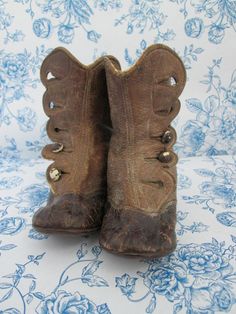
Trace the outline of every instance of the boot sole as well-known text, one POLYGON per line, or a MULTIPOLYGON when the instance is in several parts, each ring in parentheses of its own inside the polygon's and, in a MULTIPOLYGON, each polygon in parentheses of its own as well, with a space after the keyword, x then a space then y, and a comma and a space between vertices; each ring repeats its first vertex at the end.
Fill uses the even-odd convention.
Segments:
POLYGON ((42 228, 37 226, 33 226, 33 228, 37 231, 41 233, 47 234, 51 234, 58 233, 62 234, 62 233, 66 235, 86 235, 92 233, 94 233, 100 229, 101 228, 96 228, 83 230, 79 229, 70 229, 50 228, 42 228))
POLYGON ((105 247, 100 243, 101 248, 108 252, 114 254, 121 256, 128 256, 136 258, 143 258, 141 257, 148 258, 161 258, 167 255, 168 255, 173 252, 176 248, 176 247, 173 248, 166 252, 164 253, 166 254, 161 255, 157 253, 155 254, 156 253, 151 254, 147 253, 127 252, 119 252, 115 250, 109 249, 105 247))

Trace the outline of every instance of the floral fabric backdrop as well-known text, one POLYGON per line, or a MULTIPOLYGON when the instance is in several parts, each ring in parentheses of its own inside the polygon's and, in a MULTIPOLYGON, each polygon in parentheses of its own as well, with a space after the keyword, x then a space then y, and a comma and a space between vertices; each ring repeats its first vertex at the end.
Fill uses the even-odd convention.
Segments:
POLYGON ((236 312, 235 269, 236 247, 236 158, 236 1, 231 0, 66 0, 0 0, 0 203, 0 313, 13 314, 30 313, 101 313, 105 314, 164 313, 211 314, 221 312, 236 312), (180 157, 178 188, 178 219, 177 223, 178 245, 177 250, 166 258, 150 261, 113 256, 101 250, 95 236, 85 238, 56 236, 44 236, 31 229, 32 214, 47 201, 48 190, 44 174, 48 163, 40 158, 40 151, 48 141, 45 129, 47 118, 41 106, 44 89, 39 79, 39 69, 43 59, 55 47, 64 46, 85 64, 89 64, 102 55, 111 54, 117 57, 124 70, 135 63, 145 49, 153 43, 163 43, 175 49, 182 59, 187 70, 187 85, 181 97, 182 109, 174 124, 178 134, 178 141, 175 148, 180 157))

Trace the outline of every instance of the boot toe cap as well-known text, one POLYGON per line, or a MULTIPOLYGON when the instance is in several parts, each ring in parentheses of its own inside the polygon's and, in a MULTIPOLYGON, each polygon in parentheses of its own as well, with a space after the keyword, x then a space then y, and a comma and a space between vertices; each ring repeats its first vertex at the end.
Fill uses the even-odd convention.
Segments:
POLYGON ((108 251, 119 254, 147 257, 162 257, 172 252, 176 247, 175 222, 176 224, 175 210, 168 210, 161 214, 157 214, 155 215, 146 213, 137 209, 131 210, 116 210, 110 207, 103 220, 103 222, 100 237, 100 243, 102 247, 108 251))
POLYGON ((47 233, 54 232, 77 233, 85 233, 89 232, 94 231, 100 228, 102 220, 103 212, 103 205, 101 200, 84 199, 80 196, 76 195, 65 195, 55 198, 44 207, 39 209, 34 215, 32 221, 33 227, 37 230, 41 232, 47 233))

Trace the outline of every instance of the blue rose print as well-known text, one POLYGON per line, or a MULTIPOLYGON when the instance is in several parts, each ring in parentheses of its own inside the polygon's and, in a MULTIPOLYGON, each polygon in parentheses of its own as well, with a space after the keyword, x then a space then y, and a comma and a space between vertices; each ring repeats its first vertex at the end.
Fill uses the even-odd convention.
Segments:
POLYGON ((142 274, 144 284, 148 287, 151 293, 156 294, 164 295, 168 300, 172 302, 182 296, 183 292, 183 287, 181 282, 185 282, 187 269, 185 265, 180 263, 176 265, 175 270, 172 265, 167 264, 163 263, 161 265, 155 264, 151 264, 147 272, 142 274))
POLYGON ((87 34, 88 39, 96 43, 97 41, 98 43, 98 39, 102 36, 101 35, 94 31, 89 31, 87 34))
POLYGON ((194 12, 204 17, 205 22, 199 17, 194 17, 187 20, 185 24, 185 32, 187 36, 194 38, 199 38, 199 35, 203 33, 204 30, 208 30, 208 39, 210 43, 216 44, 220 44, 223 40, 226 34, 226 30, 231 28, 232 30, 236 31, 236 2, 231 0, 216 0, 212 1, 200 0, 171 0, 169 1, 174 2, 181 6, 180 11, 186 19, 189 14, 191 6, 194 8, 194 12))
POLYGON ((193 121, 189 121, 182 127, 181 134, 181 140, 184 144, 182 148, 183 148, 185 154, 189 156, 194 156, 200 149, 204 144, 206 135, 205 134, 205 133, 201 127, 197 122, 193 121), (187 145, 187 143, 191 143, 191 146, 187 145))
MULTIPOLYGON (((28 213, 30 216, 33 215, 34 211, 38 209, 46 203, 48 196, 49 191, 48 186, 43 185, 39 184, 33 184, 23 189, 18 193, 17 197, 14 197, 8 196, 0 198, 0 206, 9 208, 11 206, 15 206, 13 207, 18 208, 20 214, 23 214, 28 213)), ((31 237, 33 238, 33 236, 37 237, 37 234, 32 233, 31 237)), ((7 208, 4 212, 5 215, 7 212, 7 208)))
POLYGON ((163 42, 173 40, 175 37, 175 33, 173 29, 168 29, 163 32, 162 28, 166 21, 167 16, 162 10, 160 1, 138 0, 139 1, 134 0, 136 1, 132 1, 132 6, 131 4, 127 15, 127 12, 115 21, 115 27, 125 23, 127 24, 126 28, 126 32, 128 35, 132 35, 136 29, 139 33, 143 34, 146 29, 148 32, 153 31, 155 35, 154 42, 163 42))
POLYGON ((161 259, 155 259, 146 261, 148 266, 145 272, 137 271, 140 279, 125 274, 121 277, 116 277, 117 286, 130 302, 141 302, 150 296, 150 302, 146 309, 146 313, 154 313, 158 304, 157 299, 158 295, 161 295, 174 304, 173 309, 173 313, 186 309, 186 313, 213 313, 218 311, 223 312, 229 312, 236 302, 232 289, 232 284, 236 278, 230 261, 235 258, 235 244, 226 247, 224 242, 220 243, 213 237, 212 242, 199 244, 192 243, 184 245, 180 245, 176 252, 169 255, 161 259), (144 284, 149 291, 137 300, 134 297, 137 280, 142 280, 144 284))
POLYGON ((0 234, 3 235, 14 235, 18 233, 24 229, 25 227, 25 221, 23 218, 19 217, 12 217, 8 218, 4 218, 0 220, 0 234))
MULTIPOLYGON (((216 217, 219 222, 226 226, 235 226, 235 216, 230 208, 235 208, 236 204, 236 184, 234 174, 236 171, 236 163, 234 159, 232 163, 226 162, 222 159, 216 159, 215 166, 216 166, 214 170, 203 168, 194 169, 195 174, 201 177, 201 184, 197 185, 200 193, 192 196, 188 195, 183 195, 182 197, 185 202, 189 204, 195 204, 200 205, 202 209, 210 211, 212 214, 216 213, 216 217)), ((210 161, 212 160, 210 156, 210 161)))
POLYGON ((216 25, 212 25, 210 28, 209 32, 208 33, 208 37, 209 41, 215 44, 220 44, 222 41, 225 35, 225 30, 223 26, 216 25))
POLYGON ((207 182, 203 182, 200 186, 200 191, 204 194, 211 196, 215 204, 223 204, 227 207, 231 207, 236 206, 236 194, 234 190, 231 185, 225 186, 224 184, 207 182))
POLYGON ((30 106, 24 106, 23 108, 17 109, 17 113, 13 111, 15 106, 12 105, 15 101, 24 100, 24 102, 29 101, 30 97, 28 94, 29 89, 35 89, 39 82, 39 78, 36 74, 36 72, 39 68, 43 59, 48 52, 43 46, 36 48, 35 54, 29 53, 26 49, 19 53, 7 53, 3 50, 0 51, 0 69, 1 67, 0 76, 0 124, 10 125, 13 120, 17 121, 19 127, 22 132, 28 132, 34 129, 36 122, 36 113, 30 106))
POLYGON ((227 108, 222 108, 218 111, 221 112, 221 117, 218 118, 218 116, 214 121, 213 119, 212 123, 215 127, 215 133, 223 140, 232 140, 235 138, 236 132, 236 114, 234 114, 227 110, 227 108))
POLYGON ((224 225, 228 227, 236 227, 236 213, 234 212, 228 211, 226 212, 220 213, 216 215, 217 220, 224 225))
POLYGON ((198 38, 201 34, 204 28, 203 20, 199 18, 191 18, 193 19, 188 19, 185 23, 185 31, 188 36, 194 38, 198 38))
POLYGON ((38 184, 28 186, 19 193, 19 199, 16 205, 20 210, 22 212, 28 212, 32 213, 37 209, 41 207, 46 201, 48 196, 49 190, 47 186, 42 185, 38 184))
MULTIPOLYGON (((39 265, 41 260, 45 257, 45 253, 36 256, 32 254, 28 255, 28 260, 23 264, 17 263, 15 272, 3 277, 6 282, 0 282, 0 293, 2 288, 7 291, 5 295, 1 300, 2 304, 9 299, 13 302, 12 293, 14 289, 16 293, 15 298, 18 296, 18 298, 21 302, 23 309, 22 313, 26 314, 28 311, 28 306, 33 300, 38 301, 34 312, 40 314, 46 314, 50 313, 55 314, 71 313, 78 314, 112 314, 106 302, 98 305, 84 295, 80 294, 78 291, 72 292, 65 290, 68 283, 81 280, 89 277, 91 282, 95 285, 97 280, 97 287, 102 287, 102 285, 98 283, 98 279, 103 281, 105 284, 106 280, 94 274, 99 268, 102 261, 98 260, 101 250, 99 251, 97 246, 92 247, 91 252, 91 257, 88 256, 88 250, 85 249, 86 245, 84 242, 77 252, 75 261, 68 265, 62 272, 57 285, 53 291, 48 295, 36 290, 37 283, 36 278, 27 268, 30 266, 31 271, 33 265, 39 265), (72 277, 70 271, 73 267, 77 272, 79 265, 83 266, 80 277, 72 277), (25 292, 28 286, 27 284, 21 285, 22 281, 26 280, 31 280, 31 283, 28 289, 28 292, 25 292)), ((104 287, 108 285, 103 285, 104 287)))
POLYGON ((201 274, 206 274, 213 271, 216 272, 225 266, 225 260, 216 252, 214 252, 214 245, 210 244, 204 246, 200 246, 196 244, 189 244, 184 246, 178 251, 178 255, 187 267, 190 274, 196 275, 201 274))
POLYGON ((42 38, 46 38, 50 36, 52 26, 50 20, 46 18, 42 18, 35 20, 33 23, 33 30, 36 36, 42 38))
POLYGON ((54 293, 47 297, 42 301, 36 309, 36 313, 41 314, 47 314, 51 312, 52 313, 57 314, 68 313, 72 313, 94 314, 98 314, 97 308, 95 304, 84 296, 80 295, 77 291, 73 294, 69 293, 65 291, 61 290, 62 291, 58 291, 55 295, 54 293))
POLYGON ((74 27, 70 25, 60 25, 59 29, 58 30, 58 37, 61 42, 68 44, 72 42, 74 37, 74 27))
MULTIPOLYGON (((61 0, 57 1, 53 0, 38 1, 34 0, 30 1, 14 0, 17 2, 27 6, 26 12, 30 15, 32 19, 37 16, 39 18, 33 19, 33 31, 36 36, 40 38, 47 39, 56 29, 57 36, 59 41, 65 44, 69 44, 73 42, 75 35, 75 31, 78 30, 85 32, 87 35, 87 39, 96 43, 97 43, 101 36, 94 28, 88 28, 88 25, 91 25, 91 19, 94 13, 92 6, 96 9, 105 11, 112 10, 119 10, 122 6, 122 1, 118 0, 97 0, 92 2, 81 0, 71 0, 67 1, 61 0), (50 15, 50 19, 47 17, 39 17, 44 14, 50 15)), ((164 20, 164 15, 161 16, 164 20)))
POLYGON ((223 286, 224 285, 216 284, 212 284, 208 290, 204 287, 199 289, 192 289, 191 300, 191 304, 193 311, 200 311, 200 313, 203 313, 210 310, 216 312, 230 312, 231 309, 234 302, 234 297, 231 291, 223 286))
POLYGON ((36 124, 36 113, 29 107, 25 107, 19 110, 18 109, 17 121, 19 125, 19 128, 24 132, 28 132, 33 130, 36 124))
POLYGON ((234 302, 234 296, 230 290, 221 285, 212 285, 211 289, 210 287, 210 292, 213 293, 213 301, 214 307, 216 311, 222 311, 229 312, 231 309, 234 302))
POLYGON ((5 56, 2 61, 2 64, 4 71, 8 77, 12 80, 14 80, 23 79, 25 75, 26 77, 28 74, 27 60, 24 54, 19 54, 15 55, 11 54, 9 54, 5 56))
POLYGON ((193 119, 187 121, 181 128, 180 136, 176 145, 175 146, 176 151, 181 152, 185 157, 189 156, 204 155, 211 156, 236 153, 236 149, 231 142, 236 140, 236 116, 234 102, 234 88, 236 80, 236 72, 234 70, 231 76, 231 80, 228 86, 224 86, 220 76, 217 72, 220 68, 222 60, 221 58, 219 59, 214 59, 212 65, 208 67, 208 74, 204 75, 204 79, 200 82, 207 87, 207 92, 209 94, 205 101, 195 98, 186 99, 186 106, 189 111, 195 115, 193 119))

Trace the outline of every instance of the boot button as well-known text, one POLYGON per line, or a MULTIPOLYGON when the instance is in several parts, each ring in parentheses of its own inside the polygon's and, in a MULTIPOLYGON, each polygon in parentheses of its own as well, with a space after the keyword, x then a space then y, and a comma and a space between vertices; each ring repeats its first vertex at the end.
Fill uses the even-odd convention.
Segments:
POLYGON ((164 163, 168 163, 172 160, 171 153, 167 151, 163 151, 165 152, 160 153, 159 158, 158 156, 159 161, 163 162, 164 163))
POLYGON ((163 144, 167 144, 171 142, 173 140, 173 136, 171 131, 169 130, 167 130, 163 135, 161 140, 163 144))
POLYGON ((64 145, 61 143, 57 143, 56 142, 55 147, 52 151, 53 153, 57 153, 61 152, 64 148, 64 145))
POLYGON ((49 175, 52 181, 56 182, 57 181, 60 179, 62 173, 61 172, 61 171, 55 168, 52 168, 51 170, 50 168, 49 175))

